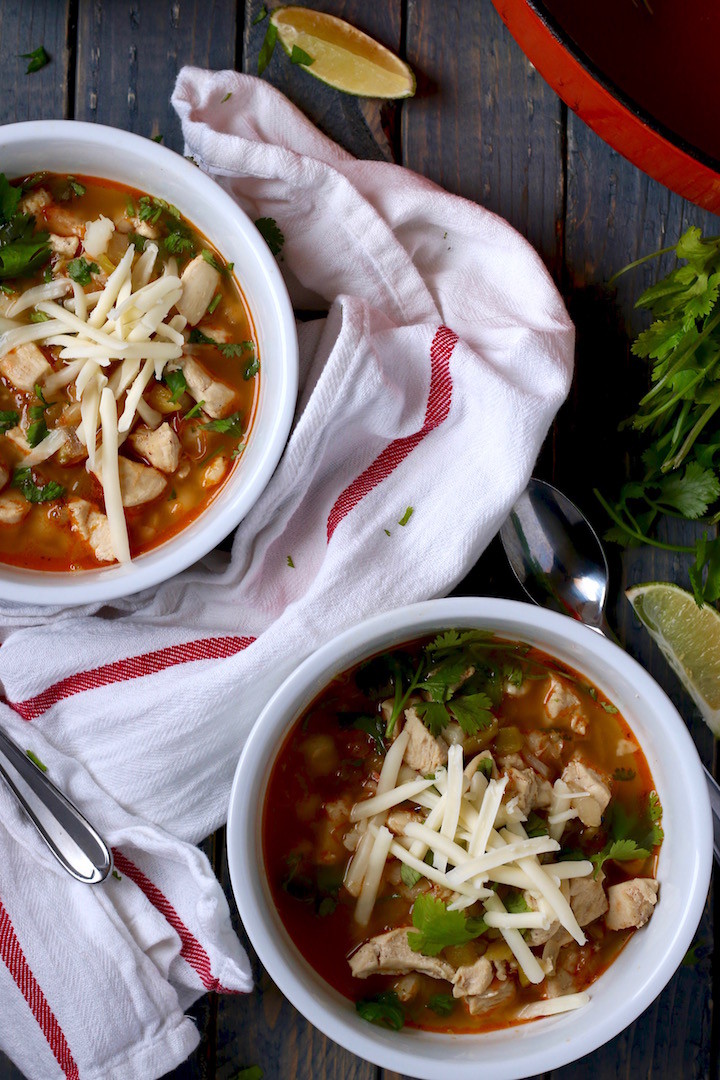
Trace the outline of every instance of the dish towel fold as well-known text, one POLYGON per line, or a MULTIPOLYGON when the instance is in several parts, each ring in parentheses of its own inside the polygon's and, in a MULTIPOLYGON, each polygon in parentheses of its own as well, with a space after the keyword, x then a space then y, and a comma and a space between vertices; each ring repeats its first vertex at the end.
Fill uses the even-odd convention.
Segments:
POLYGON ((151 1080, 174 1068, 197 1046, 198 1034, 183 1010, 206 990, 249 992, 249 963, 230 925, 227 903, 205 857, 193 845, 224 822, 233 772, 245 738, 271 693, 304 657, 339 631, 378 611, 445 594, 470 570, 526 484, 545 434, 571 383, 574 333, 561 299, 537 254, 505 221, 398 166, 356 160, 322 135, 278 91, 250 76, 185 68, 173 96, 189 154, 254 218, 273 217, 286 237, 280 264, 296 308, 327 309, 327 317, 300 324, 300 393, 294 428, 275 476, 236 533, 231 556, 214 555, 163 586, 108 607, 42 610, 0 604, 0 723, 23 748, 29 748, 112 844, 118 875, 97 888, 74 883, 56 864, 0 783, 0 1046, 32 1080, 151 1080))

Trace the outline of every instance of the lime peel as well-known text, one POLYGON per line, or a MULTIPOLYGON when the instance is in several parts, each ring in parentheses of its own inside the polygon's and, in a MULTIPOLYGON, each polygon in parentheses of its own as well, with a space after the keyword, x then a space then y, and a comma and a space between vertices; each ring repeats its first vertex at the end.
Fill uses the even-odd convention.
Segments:
POLYGON ((277 37, 287 55, 292 58, 294 49, 296 57, 301 52, 311 58, 311 62, 299 65, 320 81, 350 95, 384 99, 398 99, 414 96, 417 82, 410 67, 387 48, 345 21, 329 14, 295 6, 275 8, 270 17, 270 21, 277 31, 277 37))
POLYGON ((698 608, 693 595, 675 584, 664 582, 650 582, 640 584, 628 590, 626 595, 636 613, 694 701, 715 736, 720 738, 720 612, 710 605, 698 608))

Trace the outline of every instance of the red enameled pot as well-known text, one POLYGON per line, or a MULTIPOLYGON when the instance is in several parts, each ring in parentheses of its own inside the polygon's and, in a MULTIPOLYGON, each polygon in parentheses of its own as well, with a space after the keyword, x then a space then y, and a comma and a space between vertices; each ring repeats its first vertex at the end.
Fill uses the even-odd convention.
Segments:
POLYGON ((714 0, 493 0, 494 5, 525 54, 558 95, 603 139, 642 170, 686 198, 715 213, 720 213, 720 110, 716 107, 717 43, 720 39, 720 2, 714 0))

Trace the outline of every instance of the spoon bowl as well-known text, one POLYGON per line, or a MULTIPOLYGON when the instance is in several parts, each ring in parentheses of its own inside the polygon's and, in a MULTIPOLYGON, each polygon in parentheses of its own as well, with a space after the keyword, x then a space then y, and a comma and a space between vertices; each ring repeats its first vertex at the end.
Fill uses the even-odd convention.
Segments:
MULTIPOLYGON (((510 565, 518 581, 530 599, 539 606, 551 608, 585 624, 616 643, 621 644, 607 623, 604 610, 608 591, 609 569, 600 539, 581 511, 557 489, 546 482, 531 477, 526 489, 518 498, 500 532, 500 538, 510 565)), ((715 860, 720 865, 720 787, 703 764, 713 815, 714 849, 715 860)))

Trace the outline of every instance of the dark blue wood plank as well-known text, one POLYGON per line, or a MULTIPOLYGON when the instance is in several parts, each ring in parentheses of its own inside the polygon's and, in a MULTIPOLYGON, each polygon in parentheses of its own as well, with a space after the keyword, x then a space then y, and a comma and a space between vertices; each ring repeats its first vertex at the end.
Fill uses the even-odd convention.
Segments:
POLYGON ((180 127, 169 101, 177 73, 184 64, 215 68, 234 68, 239 15, 234 0, 161 0, 140 4, 132 0, 117 0, 104 4, 96 0, 79 0, 76 118, 108 124, 149 137, 162 134, 165 145, 182 152, 180 127))
POLYGON ((74 59, 74 35, 68 35, 70 0, 13 0, 0 5, 0 83, 3 92, 0 98, 0 123, 39 119, 64 118, 70 116, 71 100, 69 81, 74 59), (29 62, 18 55, 32 51, 43 45, 52 60, 44 69, 29 75, 25 73, 29 62))

